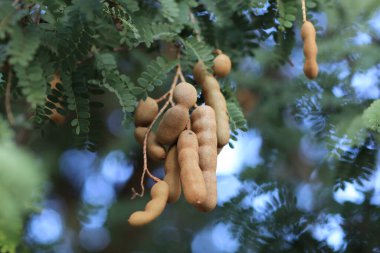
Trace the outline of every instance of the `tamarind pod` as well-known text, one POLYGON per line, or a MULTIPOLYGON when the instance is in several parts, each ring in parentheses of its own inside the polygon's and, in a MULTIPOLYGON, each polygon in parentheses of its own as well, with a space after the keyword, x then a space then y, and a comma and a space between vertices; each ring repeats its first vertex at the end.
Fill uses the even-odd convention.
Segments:
POLYGON ((164 181, 160 181, 155 183, 151 189, 151 199, 146 205, 144 211, 137 211, 131 214, 128 220, 129 224, 133 226, 142 226, 151 222, 161 214, 165 208, 166 204, 169 194, 169 188, 168 184, 164 181))
POLYGON ((315 40, 316 36, 316 31, 313 25, 310 21, 305 21, 302 26, 301 29, 301 36, 304 42, 307 38, 314 40, 315 40))
POLYGON ((316 32, 314 27, 312 23, 308 21, 307 21, 302 25, 301 32, 301 36, 304 42, 304 46, 303 50, 305 58, 304 68, 303 66, 304 74, 310 79, 315 79, 318 75, 319 68, 316 59, 317 61, 318 48, 315 40, 316 38, 316 32))
POLYGON ((176 145, 173 145, 169 150, 164 164, 165 174, 164 180, 169 186, 169 194, 168 203, 172 203, 176 202, 179 198, 181 194, 180 170, 180 167, 178 161, 178 154, 176 145))
POLYGON ((217 135, 218 147, 222 147, 228 143, 230 138, 229 117, 225 99, 223 95, 220 90, 219 85, 216 79, 212 75, 207 75, 204 80, 202 87, 203 92, 206 104, 210 106, 214 109, 215 113, 217 129, 217 135))
POLYGON ((201 84, 203 81, 204 77, 208 74, 207 69, 203 62, 202 61, 198 61, 194 66, 193 68, 193 72, 194 80, 195 80, 197 84, 201 84))
POLYGON ((202 171, 203 176, 205 183, 207 191, 207 197, 206 201, 201 204, 198 208, 203 211, 210 211, 214 209, 216 205, 217 201, 217 189, 216 176, 217 154, 217 147, 216 124, 215 113, 213 109, 209 106, 205 105, 197 108, 192 112, 191 118, 192 126, 192 130, 196 133, 198 141, 199 147, 199 165, 202 171))
POLYGON ((215 171, 202 171, 203 177, 204 178, 207 190, 207 199, 197 207, 200 210, 204 212, 209 212, 215 209, 215 208, 217 204, 217 177, 215 171))
POLYGON ((135 124, 137 126, 149 126, 152 122, 158 113, 158 106, 157 102, 153 99, 147 96, 146 100, 140 100, 136 108, 134 116, 135 124))
POLYGON ((178 137, 185 128, 189 120, 189 109, 184 106, 179 104, 171 108, 165 112, 161 121, 158 126, 156 133, 157 139, 158 142, 164 145, 170 145, 174 143, 178 138, 178 137))
POLYGON ((204 179, 199 164, 198 143, 196 134, 190 130, 184 130, 180 135, 177 144, 178 156, 178 160, 180 167, 180 177, 182 185, 184 195, 188 203, 197 206, 201 205, 207 198, 207 191, 204 179))
MULTIPOLYGON (((147 141, 147 154, 151 159, 156 160, 161 160, 165 159, 166 155, 166 153, 165 149, 162 145, 157 142, 156 135, 152 130, 149 134, 147 141)), ((147 127, 136 127, 134 132, 135 138, 139 144, 143 146, 145 135, 148 129, 147 127)))
POLYGON ((220 54, 216 56, 213 62, 214 62, 213 71, 214 69, 214 74, 219 77, 224 77, 228 75, 230 73, 232 65, 230 58, 227 55, 220 52, 220 54))
POLYGON ((189 108, 193 107, 196 103, 197 99, 197 92, 193 85, 190 84, 186 82, 180 82, 175 88, 173 92, 173 98, 175 103, 178 104, 184 105, 185 107, 189 108))

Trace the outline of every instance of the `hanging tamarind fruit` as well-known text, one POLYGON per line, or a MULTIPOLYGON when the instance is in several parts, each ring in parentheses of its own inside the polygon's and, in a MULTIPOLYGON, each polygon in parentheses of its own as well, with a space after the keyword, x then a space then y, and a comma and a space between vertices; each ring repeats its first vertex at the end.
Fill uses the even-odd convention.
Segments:
POLYGON ((305 21, 302 26, 301 29, 301 36, 303 40, 304 44, 303 50, 305 58, 304 68, 303 66, 304 74, 310 79, 315 79, 318 75, 319 67, 318 69, 317 58, 318 49, 316 41, 316 32, 314 27, 312 23, 308 21, 305 21))
POLYGON ((193 70, 193 74, 194 80, 195 80, 197 84, 201 84, 205 75, 208 74, 207 69, 203 62, 201 61, 199 61, 194 65, 193 70))
POLYGON ((199 149, 197 137, 193 131, 189 130, 184 130, 180 135, 177 144, 178 156, 178 160, 180 167, 180 177, 182 185, 184 195, 188 203, 196 207, 201 205, 207 198, 207 191, 204 179, 201 170, 199 166, 199 155, 198 153, 199 149))
POLYGON ((208 212, 214 209, 217 203, 217 180, 216 176, 217 156, 217 147, 216 124, 215 114, 214 109, 206 105, 198 107, 192 112, 191 117, 191 127, 197 137, 199 146, 199 165, 202 171, 203 176, 205 183, 207 191, 207 198, 204 202, 199 205, 200 210, 208 212))
POLYGON ((165 172, 165 176, 163 180, 168 183, 169 189, 169 193, 168 202, 171 203, 177 202, 181 194, 180 168, 178 160, 178 156, 177 147, 178 146, 174 145, 169 149, 167 156, 165 160, 164 166, 165 172))
POLYGON ((221 93, 218 81, 211 75, 206 75, 203 81, 202 85, 202 89, 205 99, 205 103, 213 108, 215 112, 217 129, 217 135, 218 147, 222 147, 226 145, 229 141, 230 135, 229 121, 229 117, 228 113, 225 99, 222 93, 221 93))
POLYGON ((131 214, 128 220, 129 224, 133 226, 142 226, 149 223, 158 217, 164 210, 168 199, 169 193, 169 188, 168 184, 164 181, 160 181, 155 183, 151 189, 151 199, 146 205, 144 211, 137 211, 131 214))
POLYGON ((138 126, 149 126, 156 116, 158 112, 158 106, 157 102, 153 99, 147 96, 146 100, 140 100, 136 108, 134 116, 135 125, 138 126))
POLYGON ((230 58, 220 50, 218 49, 214 51, 217 55, 214 60, 213 70, 215 75, 218 77, 224 77, 228 75, 230 73, 232 65, 230 58))
MULTIPOLYGON (((157 142, 156 134, 155 133, 151 131, 148 136, 147 143, 147 154, 151 159, 156 160, 161 160, 165 159, 166 155, 166 153, 165 149, 162 145, 157 142)), ((145 127, 136 127, 134 132, 135 138, 139 144, 143 146, 145 135, 149 128, 145 127)))
POLYGON ((174 143, 178 138, 178 137, 185 128, 189 120, 189 112, 188 108, 183 105, 179 104, 171 108, 165 112, 162 119, 159 124, 156 132, 157 140, 160 143, 164 145, 170 145, 174 143))
POLYGON ((178 104, 184 105, 185 107, 189 108, 193 107, 196 103, 197 99, 197 92, 193 85, 190 84, 186 82, 180 82, 175 88, 173 92, 173 98, 175 103, 178 104))

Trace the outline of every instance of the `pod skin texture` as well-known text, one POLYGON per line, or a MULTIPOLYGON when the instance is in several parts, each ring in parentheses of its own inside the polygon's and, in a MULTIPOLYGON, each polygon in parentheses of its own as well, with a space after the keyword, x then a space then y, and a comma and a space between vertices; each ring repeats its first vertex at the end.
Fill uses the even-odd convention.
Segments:
POLYGON ((153 99, 147 96, 146 100, 140 100, 136 108, 134 118, 136 127, 137 126, 149 126, 154 119, 155 117, 158 113, 158 106, 157 102, 153 99))
POLYGON ((196 103, 197 99, 197 92, 193 85, 190 84, 186 82, 180 82, 175 88, 173 94, 174 103, 183 105, 188 108, 189 108, 193 107, 196 103))
POLYGON ((222 147, 226 145, 229 141, 230 136, 229 119, 225 98, 224 97, 220 90, 218 81, 211 75, 207 75, 204 79, 202 86, 203 93, 205 100, 206 104, 210 106, 214 109, 215 113, 217 129, 217 135, 218 147, 222 147))
POLYGON ((169 188, 168 184, 164 181, 160 181, 155 183, 151 189, 151 199, 146 205, 144 211, 136 211, 129 217, 128 221, 130 225, 135 226, 141 226, 145 225, 149 223, 155 219, 164 211, 167 201, 169 194, 169 188))
POLYGON ((202 172, 199 166, 198 143, 197 136, 192 130, 186 130, 181 133, 177 143, 178 156, 178 160, 180 167, 180 176, 184 195, 188 203, 192 205, 197 207, 203 203, 207 198, 207 191, 202 173, 202 172))
POLYGON ((181 133, 186 127, 189 120, 189 113, 188 108, 184 106, 179 104, 171 108, 165 112, 163 117, 159 124, 156 132, 157 140, 160 143, 164 145, 169 145, 173 144, 181 133))
POLYGON ((193 70, 193 74, 194 80, 195 80, 197 84, 201 84, 203 82, 203 78, 208 74, 206 67, 202 61, 199 61, 194 65, 193 70))
MULTIPOLYGON (((150 158, 154 160, 161 160, 165 159, 166 156, 166 152, 164 147, 157 142, 156 135, 155 133, 151 131, 148 137, 147 144, 147 153, 150 158)), ((146 133, 148 129, 147 127, 136 127, 134 132, 135 138, 139 144, 143 146, 144 138, 146 133)))
POLYGON ((214 69, 214 74, 218 77, 224 77, 228 75, 230 73, 232 64, 230 58, 226 55, 222 53, 215 57, 214 62, 213 71, 214 69))
POLYGON ((306 76, 310 79, 315 79, 318 75, 319 68, 316 59, 317 61, 317 56, 318 50, 316 40, 316 32, 314 27, 312 23, 308 21, 305 21, 302 26, 301 31, 301 36, 304 42, 304 48, 303 48, 305 59, 304 68, 304 72, 306 76))
POLYGON ((208 212, 214 209, 217 203, 217 181, 216 177, 217 157, 217 145, 216 126, 215 113, 213 109, 209 106, 205 105, 197 108, 192 112, 191 118, 192 126, 192 130, 196 133, 198 141, 199 147, 199 165, 202 171, 206 186, 207 190, 207 197, 206 201, 199 206, 200 210, 208 212))
POLYGON ((178 161, 178 154, 176 145, 173 145, 169 150, 164 164, 165 172, 165 174, 164 181, 168 183, 169 187, 169 194, 168 203, 172 203, 176 202, 179 198, 181 194, 180 168, 178 161))

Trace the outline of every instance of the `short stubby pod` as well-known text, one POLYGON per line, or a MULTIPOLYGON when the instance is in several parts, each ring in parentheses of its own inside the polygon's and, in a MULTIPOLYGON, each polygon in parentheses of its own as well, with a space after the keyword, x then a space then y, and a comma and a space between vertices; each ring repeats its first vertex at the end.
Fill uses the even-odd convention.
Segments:
POLYGON ((175 88, 173 92, 173 98, 175 103, 178 104, 184 105, 185 107, 189 108, 193 107, 196 103, 197 99, 197 92, 193 85, 189 83, 185 82, 180 82, 175 88))
POLYGON ((134 116, 135 124, 137 126, 149 126, 152 122, 158 113, 158 106, 157 102, 153 99, 147 96, 146 100, 140 100, 136 108, 134 116))
POLYGON ((180 176, 184 195, 188 203, 192 205, 197 207, 201 205, 207 198, 207 191, 204 179, 199 165, 198 142, 196 134, 190 130, 186 130, 181 133, 177 143, 178 156, 178 160, 180 167, 180 176))
POLYGON ((232 65, 230 58, 225 54, 221 53, 220 49, 219 51, 220 54, 219 54, 215 57, 214 62, 213 71, 214 69, 214 74, 218 77, 224 77, 228 75, 230 73, 232 65))
POLYGON ((169 194, 169 188, 168 184, 164 181, 160 181, 155 183, 151 189, 151 199, 146 205, 144 211, 136 211, 129 217, 128 221, 130 225, 135 226, 141 226, 145 225, 149 223, 158 217, 165 209, 169 194))
POLYGON ((157 129, 156 134, 158 142, 164 145, 170 145, 174 143, 178 138, 178 137, 185 128, 189 120, 189 112, 188 108, 184 106, 179 104, 171 108, 165 112, 163 117, 157 129))

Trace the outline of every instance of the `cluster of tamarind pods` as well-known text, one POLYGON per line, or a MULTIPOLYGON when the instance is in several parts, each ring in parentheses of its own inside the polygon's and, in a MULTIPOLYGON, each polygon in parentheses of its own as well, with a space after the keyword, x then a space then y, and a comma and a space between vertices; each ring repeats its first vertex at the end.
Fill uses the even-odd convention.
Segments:
POLYGON ((129 218, 128 223, 133 226, 142 226, 152 221, 162 213, 167 203, 174 203, 179 199, 182 191, 187 202, 202 211, 208 212, 214 209, 217 203, 217 183, 216 172, 218 152, 228 143, 230 138, 229 117, 225 100, 216 77, 225 77, 231 71, 231 62, 228 56, 224 54, 219 50, 215 50, 217 55, 214 60, 213 75, 209 73, 200 60, 194 67, 193 72, 195 80, 201 87, 205 102, 203 105, 197 105, 198 94, 193 85, 183 80, 169 92, 169 99, 173 99, 171 108, 165 111, 158 125, 156 132, 150 131, 159 113, 159 108, 157 100, 148 97, 138 103, 135 113, 135 138, 141 144, 146 146, 146 154, 153 160, 164 160, 165 176, 162 181, 158 179, 151 189, 151 199, 146 205, 144 211, 135 211, 129 218))

